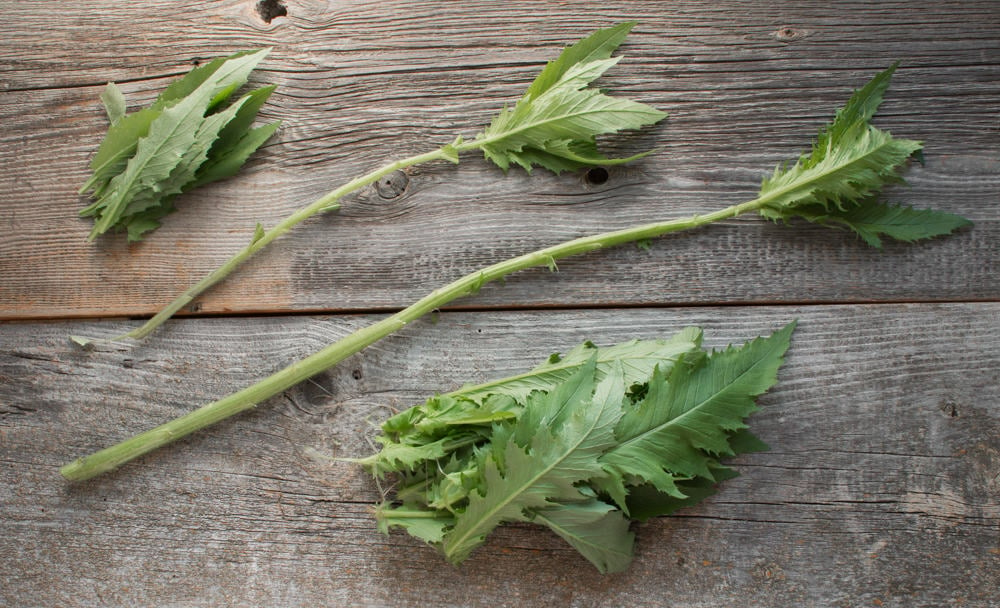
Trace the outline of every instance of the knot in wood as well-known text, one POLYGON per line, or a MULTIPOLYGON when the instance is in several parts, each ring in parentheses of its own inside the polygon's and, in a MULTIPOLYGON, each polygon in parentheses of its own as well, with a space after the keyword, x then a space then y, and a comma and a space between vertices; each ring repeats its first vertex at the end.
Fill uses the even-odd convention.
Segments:
POLYGON ((408 185, 409 179, 405 172, 398 170, 378 180, 376 184, 376 190, 379 196, 384 199, 393 199, 398 197, 404 193, 408 185))
POLYGON ((266 23, 270 24, 274 18, 287 16, 288 12, 286 6, 278 0, 261 0, 256 4, 256 9, 261 19, 266 23))
POLYGON ((773 33, 773 37, 778 41, 787 43, 799 40, 805 37, 805 31, 788 26, 780 27, 776 32, 773 33))

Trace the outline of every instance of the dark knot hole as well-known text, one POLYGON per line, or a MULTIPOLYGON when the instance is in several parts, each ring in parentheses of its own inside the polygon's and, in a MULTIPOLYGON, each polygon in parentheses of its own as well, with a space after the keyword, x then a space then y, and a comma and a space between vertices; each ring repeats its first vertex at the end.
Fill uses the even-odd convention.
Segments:
POLYGON ((585 175, 585 180, 587 184, 595 186, 604 184, 608 181, 610 176, 608 170, 602 167, 595 167, 590 169, 589 169, 585 175))

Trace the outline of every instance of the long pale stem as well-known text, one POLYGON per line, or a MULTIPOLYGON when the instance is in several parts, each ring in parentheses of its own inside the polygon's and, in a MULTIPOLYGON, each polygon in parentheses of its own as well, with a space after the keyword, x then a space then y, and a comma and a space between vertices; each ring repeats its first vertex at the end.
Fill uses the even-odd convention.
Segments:
POLYGON ((541 266, 554 266, 555 260, 616 245, 647 239, 669 233, 701 226, 758 209, 771 197, 756 199, 711 213, 628 228, 575 239, 506 260, 476 271, 432 292, 406 308, 367 327, 363 328, 255 384, 118 444, 72 462, 61 469, 62 476, 75 481, 84 480, 114 469, 127 462, 184 436, 248 409, 310 377, 320 373, 375 342, 401 329, 414 320, 458 298, 476 293, 483 285, 524 269, 541 266))
MULTIPOLYGON (((199 295, 223 279, 257 252, 301 222, 318 213, 339 208, 339 200, 346 195, 373 183, 395 171, 415 165, 441 159, 456 160, 453 149, 446 146, 432 151, 396 161, 350 181, 335 189, 306 206, 299 209, 268 230, 256 236, 252 242, 234 255, 230 259, 183 292, 156 314, 139 327, 112 339, 117 340, 130 338, 139 339, 146 337, 177 312, 189 304, 199 295)), ((74 341, 85 345, 89 340, 74 336, 74 341)))

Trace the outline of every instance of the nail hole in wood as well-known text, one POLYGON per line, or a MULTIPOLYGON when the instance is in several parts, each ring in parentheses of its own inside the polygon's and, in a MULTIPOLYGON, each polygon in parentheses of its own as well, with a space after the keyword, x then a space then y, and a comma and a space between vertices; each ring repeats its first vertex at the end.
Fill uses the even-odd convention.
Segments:
POLYGON ((596 167, 588 170, 585 176, 585 180, 587 184, 594 186, 605 184, 609 178, 609 172, 604 167, 596 167))
POLYGON ((362 371, 359 369, 354 369, 352 372, 352 378, 355 380, 361 380, 363 376, 362 371))
POLYGON ((262 20, 266 23, 271 23, 274 18, 287 16, 288 12, 286 7, 278 0, 262 0, 255 5, 257 11, 262 20))

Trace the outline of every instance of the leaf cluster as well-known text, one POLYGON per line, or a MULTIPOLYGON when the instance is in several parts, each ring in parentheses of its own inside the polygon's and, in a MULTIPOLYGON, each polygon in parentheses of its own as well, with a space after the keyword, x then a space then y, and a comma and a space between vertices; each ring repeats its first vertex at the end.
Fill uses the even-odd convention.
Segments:
POLYGON ((767 201, 759 213, 773 220, 788 220, 795 217, 830 227, 851 230, 870 245, 881 248, 883 237, 909 242, 946 234, 972 223, 963 217, 948 213, 887 203, 880 201, 881 190, 887 185, 903 182, 898 173, 911 158, 922 159, 922 142, 895 138, 890 133, 871 126, 870 121, 881 103, 897 65, 895 64, 877 75, 854 93, 845 106, 837 111, 833 120, 821 130, 810 152, 802 155, 792 166, 780 166, 762 183, 759 200, 767 201))
POLYGON ((274 85, 258 88, 227 104, 234 92, 245 84, 251 72, 268 54, 269 48, 218 58, 193 69, 185 76, 169 85, 149 107, 127 114, 124 95, 114 83, 109 83, 101 96, 110 121, 109 130, 91 162, 92 175, 80 190, 81 195, 89 191, 94 202, 79 213, 83 216, 93 217, 95 222, 89 240, 112 229, 127 231, 129 241, 139 241, 145 233, 158 227, 162 218, 175 210, 174 201, 177 195, 202 185, 234 175, 256 149, 272 136, 279 126, 279 121, 252 128, 256 115, 273 91, 274 85))
POLYGON ((622 58, 611 56, 634 26, 634 22, 625 22, 596 32, 563 50, 559 57, 547 64, 513 107, 505 107, 495 116, 490 125, 468 145, 483 150, 485 157, 506 171, 512 165, 518 165, 530 172, 534 166, 541 166, 557 173, 592 166, 604 166, 625 163, 645 155, 641 154, 625 158, 607 158, 597 150, 597 136, 644 127, 662 120, 668 115, 645 104, 627 99, 613 97, 588 86, 622 58))
POLYGON ((460 563, 502 522, 532 522, 552 529, 603 572, 621 571, 630 563, 634 536, 629 529, 632 520, 643 520, 692 505, 712 494, 717 483, 736 475, 719 460, 737 454, 767 448, 747 431, 744 419, 756 410, 755 398, 773 386, 795 323, 768 336, 719 351, 703 350, 701 330, 688 327, 669 340, 633 341, 605 348, 586 343, 563 356, 553 356, 528 373, 434 397, 386 420, 377 439, 382 449, 371 457, 355 460, 380 479, 391 475, 398 483, 394 498, 377 507, 376 516, 382 532, 397 526, 441 550, 449 562, 460 563))

